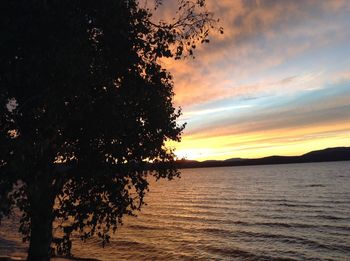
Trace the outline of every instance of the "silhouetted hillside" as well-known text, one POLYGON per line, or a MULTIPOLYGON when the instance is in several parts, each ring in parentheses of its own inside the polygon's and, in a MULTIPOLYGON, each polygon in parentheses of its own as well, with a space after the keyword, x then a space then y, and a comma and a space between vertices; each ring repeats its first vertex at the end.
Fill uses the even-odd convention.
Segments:
POLYGON ((191 168, 210 167, 233 166, 259 165, 278 164, 299 163, 316 162, 341 161, 350 160, 350 147, 337 147, 335 148, 328 148, 323 150, 313 151, 300 156, 272 156, 261 158, 254 159, 250 159, 234 158, 221 161, 217 160, 209 160, 201 162, 192 160, 183 160, 177 161, 178 168, 191 168))
POLYGON ((244 160, 246 159, 238 158, 229 158, 231 159, 227 159, 223 161, 230 162, 235 162, 244 160))
POLYGON ((313 151, 302 155, 303 160, 323 161, 330 161, 349 160, 350 158, 350 148, 348 147, 339 147, 335 148, 328 148, 323 150, 313 151))

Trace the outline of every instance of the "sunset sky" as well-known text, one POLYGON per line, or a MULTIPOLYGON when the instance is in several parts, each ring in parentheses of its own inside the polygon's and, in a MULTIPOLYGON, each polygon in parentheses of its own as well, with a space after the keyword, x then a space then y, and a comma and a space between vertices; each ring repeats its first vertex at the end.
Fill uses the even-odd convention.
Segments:
POLYGON ((182 107, 183 114, 179 122, 187 122, 187 126, 182 138, 182 142, 176 145, 178 156, 197 160, 234 158, 238 157, 249 158, 273 155, 297 155, 313 150, 339 146, 350 146, 350 1, 305 1, 261 1, 207 0, 207 8, 220 18, 225 31, 224 35, 213 34, 210 44, 199 47, 195 60, 190 59, 178 61, 169 60, 163 61, 163 65, 173 74, 175 83, 175 105, 182 107))

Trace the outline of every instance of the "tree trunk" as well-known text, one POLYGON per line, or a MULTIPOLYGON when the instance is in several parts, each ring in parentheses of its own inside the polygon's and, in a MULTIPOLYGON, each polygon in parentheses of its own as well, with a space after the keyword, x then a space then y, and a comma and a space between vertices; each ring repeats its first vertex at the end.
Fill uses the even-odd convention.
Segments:
POLYGON ((53 206, 54 202, 50 188, 47 183, 42 181, 33 185, 30 194, 30 213, 31 222, 30 243, 28 253, 27 261, 49 261, 51 253, 52 232, 53 212, 53 206), (46 183, 47 186, 43 185, 46 183))

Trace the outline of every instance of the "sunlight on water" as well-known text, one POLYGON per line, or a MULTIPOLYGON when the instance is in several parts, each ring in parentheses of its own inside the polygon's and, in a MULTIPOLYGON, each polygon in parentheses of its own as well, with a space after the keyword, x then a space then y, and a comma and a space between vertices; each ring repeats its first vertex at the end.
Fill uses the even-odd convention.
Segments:
MULTIPOLYGON (((137 218, 130 217, 126 219, 124 225, 113 238, 110 245, 102 250, 96 240, 90 240, 86 245, 75 241, 74 252, 75 256, 95 258, 102 260, 140 260, 144 259, 183 260, 269 260, 282 258, 296 260, 318 259, 347 260, 350 256, 350 162, 295 164, 266 166, 233 167, 198 169, 187 169, 182 171, 182 178, 170 182, 166 181, 152 182, 150 191, 146 198, 147 204, 137 218)), ((4 226, 0 227, 0 254, 16 256, 24 256, 25 248, 18 239, 15 224, 5 221, 4 226)))

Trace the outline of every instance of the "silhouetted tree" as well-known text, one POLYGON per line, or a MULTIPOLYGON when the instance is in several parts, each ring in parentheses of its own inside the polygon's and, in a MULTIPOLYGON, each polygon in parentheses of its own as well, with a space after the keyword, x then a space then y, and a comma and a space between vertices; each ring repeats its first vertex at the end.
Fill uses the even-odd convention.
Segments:
MULTIPOLYGON (((29 243, 28 260, 35 261, 49 260, 52 253, 69 254, 71 249, 70 235, 75 231, 83 241, 96 234, 104 244, 108 242, 111 231, 115 232, 124 214, 131 215, 142 206, 144 195, 148 188, 147 175, 170 179, 179 174, 172 164, 174 153, 165 147, 166 140, 179 141, 183 126, 175 124, 180 112, 173 107, 173 83, 171 75, 160 65, 159 58, 163 57, 179 59, 192 54, 197 42, 207 42, 208 32, 215 22, 211 14, 205 10, 205 2, 200 0, 179 0, 174 20, 155 22, 152 17, 153 9, 135 0, 74 1, 70 0, 21 0, 1 2, 0 7, 1 34, 0 46, 0 219, 11 214, 15 207, 21 212, 20 231, 29 243), (53 225, 57 231, 53 237, 53 225), (152 169, 147 165, 152 162, 152 169)), ((161 1, 155 1, 154 8, 160 7, 161 1)))

